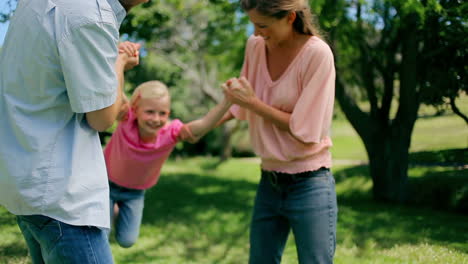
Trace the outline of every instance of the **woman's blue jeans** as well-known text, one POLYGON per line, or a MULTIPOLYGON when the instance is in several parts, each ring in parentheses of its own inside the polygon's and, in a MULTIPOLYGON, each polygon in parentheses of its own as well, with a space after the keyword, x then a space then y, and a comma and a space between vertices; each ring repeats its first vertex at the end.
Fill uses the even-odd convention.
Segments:
POLYGON ((139 190, 131 189, 119 186, 109 181, 110 191, 110 220, 114 219, 114 204, 118 204, 119 211, 115 221, 113 229, 115 233, 115 238, 120 246, 126 248, 131 247, 136 241, 139 235, 140 228, 143 214, 144 204, 144 198, 145 190, 139 190))
POLYGON ((326 264, 333 263, 336 241, 337 204, 334 178, 329 170, 312 171, 309 178, 296 178, 292 176, 290 181, 282 181, 277 178, 286 175, 273 172, 262 171, 262 177, 257 192, 252 219, 250 235, 250 264, 271 264, 280 263, 282 255, 288 235, 291 229, 294 235, 300 264, 326 264))
POLYGON ((41 264, 45 263, 50 264, 109 264, 113 263, 111 251, 105 231, 93 226, 77 226, 69 225, 46 216, 40 215, 27 215, 29 216, 19 215, 17 219, 18 224, 26 241, 32 260, 32 264, 41 264))

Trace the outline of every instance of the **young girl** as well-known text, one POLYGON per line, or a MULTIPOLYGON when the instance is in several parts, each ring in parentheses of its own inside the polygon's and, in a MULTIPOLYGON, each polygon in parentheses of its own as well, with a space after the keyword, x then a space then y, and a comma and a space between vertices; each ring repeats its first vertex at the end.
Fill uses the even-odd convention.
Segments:
POLYGON ((110 186, 110 211, 111 219, 114 219, 114 204, 118 205, 118 213, 115 219, 115 234, 117 242, 123 247, 129 247, 133 245, 138 237, 143 211, 145 190, 150 188, 158 182, 162 165, 167 159, 177 142, 181 140, 195 143, 204 135, 215 126, 232 104, 224 100, 208 112, 203 118, 184 124, 178 119, 170 120, 170 97, 167 87, 160 81, 149 81, 138 86, 135 90, 130 101, 131 107, 127 105, 119 115, 119 124, 104 151, 110 186))

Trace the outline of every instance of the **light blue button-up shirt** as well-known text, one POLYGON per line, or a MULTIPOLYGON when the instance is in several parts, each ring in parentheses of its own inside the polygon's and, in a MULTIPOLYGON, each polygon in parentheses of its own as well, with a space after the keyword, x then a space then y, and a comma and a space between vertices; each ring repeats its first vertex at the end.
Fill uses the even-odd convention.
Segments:
POLYGON ((109 195, 106 169, 98 133, 88 125, 84 113, 108 107, 115 102, 118 83, 114 67, 117 55, 118 29, 126 12, 117 0, 21 0, 11 21, 0 58, 0 204, 6 207, 12 214, 23 215, 42 214, 72 225, 88 225, 109 228, 109 195))

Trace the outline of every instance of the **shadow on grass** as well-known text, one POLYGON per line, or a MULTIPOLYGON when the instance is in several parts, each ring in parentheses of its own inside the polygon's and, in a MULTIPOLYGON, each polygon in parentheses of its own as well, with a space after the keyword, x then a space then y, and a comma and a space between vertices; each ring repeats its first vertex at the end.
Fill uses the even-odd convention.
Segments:
POLYGON ((468 148, 462 148, 458 149, 449 149, 441 150, 429 151, 411 152, 409 158, 410 164, 419 164, 435 166, 464 166, 468 165, 468 148))
POLYGON ((411 178, 409 181, 410 192, 416 194, 411 196, 410 203, 415 205, 430 206, 435 209, 442 210, 449 210, 458 212, 463 214, 468 215, 468 169, 449 169, 451 170, 437 171, 429 171, 424 174, 423 177, 411 178))
POLYGON ((10 262, 5 259, 4 261, 6 262, 1 262, 3 257, 9 256, 8 257, 8 259, 19 259, 24 258, 29 255, 25 243, 19 240, 18 241, 4 245, 3 244, 0 248, 0 262, 3 263, 8 263, 10 262))
MULTIPOLYGON (((338 227, 338 243, 355 245, 361 250, 365 251, 367 247, 376 246, 385 249, 404 244, 421 244, 425 243, 443 245, 449 248, 468 253, 468 217, 464 216, 422 207, 387 204, 373 201, 369 189, 349 188, 338 195, 339 214, 338 227)), ((337 180, 337 186, 341 184, 353 185, 347 182, 369 182, 367 166, 358 166, 336 171, 334 173, 337 180)), ((468 178, 464 175, 463 179, 450 181, 450 185, 462 184, 468 178)), ((460 171, 443 171, 443 175, 448 177, 460 171)), ((418 187, 424 188, 424 185, 418 187)))
POLYGON ((187 173, 167 173, 161 176, 159 183, 154 187, 146 192, 143 223, 150 224, 166 223, 169 221, 174 221, 186 223, 191 223, 195 217, 199 214, 213 209, 220 212, 238 212, 245 213, 246 206, 250 208, 253 201, 253 196, 256 190, 257 185, 248 181, 240 180, 228 180, 211 176, 187 173))
MULTIPOLYGON (((164 173, 156 186, 146 192, 145 199, 145 206, 142 224, 151 226, 158 230, 164 230, 144 248, 121 256, 119 263, 146 263, 153 258, 147 255, 147 250, 157 250, 169 245, 182 245, 183 249, 177 253, 179 258, 187 262, 197 260, 202 260, 204 256, 210 255, 208 263, 221 263, 229 255, 233 255, 232 250, 237 250, 244 247, 248 242, 248 232, 253 202, 257 184, 243 180, 233 180, 212 176, 217 172, 207 169, 202 174, 192 173, 164 173)), ((164 263, 164 253, 162 252, 156 256, 159 262, 164 263)), ((167 259, 168 263, 174 261, 167 259)))
MULTIPOLYGON (((25 243, 21 234, 15 235, 16 239, 7 239, 3 236, 7 231, 13 230, 13 227, 18 229, 16 225, 16 216, 7 212, 5 208, 0 207, 0 239, 3 241, 0 241, 0 263, 22 263, 21 259, 23 259, 28 256, 28 251, 25 243)), ((8 234, 9 238, 12 234, 8 234)))

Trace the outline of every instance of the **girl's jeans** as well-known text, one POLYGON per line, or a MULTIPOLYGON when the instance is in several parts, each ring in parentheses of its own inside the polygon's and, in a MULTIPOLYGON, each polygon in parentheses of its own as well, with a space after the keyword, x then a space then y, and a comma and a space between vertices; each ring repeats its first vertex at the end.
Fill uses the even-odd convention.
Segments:
POLYGON ((19 215, 17 219, 18 224, 26 241, 32 260, 32 264, 41 264, 45 263, 50 264, 66 263, 69 264, 109 264, 113 263, 112 255, 107 237, 104 231, 96 227, 90 226, 75 226, 67 224, 43 215, 27 215, 29 216, 19 215))
POLYGON ((285 244, 291 228, 294 235, 300 264, 326 264, 333 263, 333 259, 336 243, 337 204, 334 179, 331 172, 327 169, 321 169, 310 173, 304 177, 295 177, 303 174, 290 174, 262 171, 262 177, 257 192, 252 219, 250 237, 250 264, 269 264, 280 263, 285 244))
POLYGON ((144 190, 131 189, 119 186, 109 181, 110 191, 110 208, 111 226, 114 215, 114 204, 117 204, 119 208, 119 212, 117 217, 115 220, 115 227, 113 227, 115 233, 115 237, 119 245, 125 248, 131 247, 136 241, 138 237, 143 213, 144 203, 144 190))

